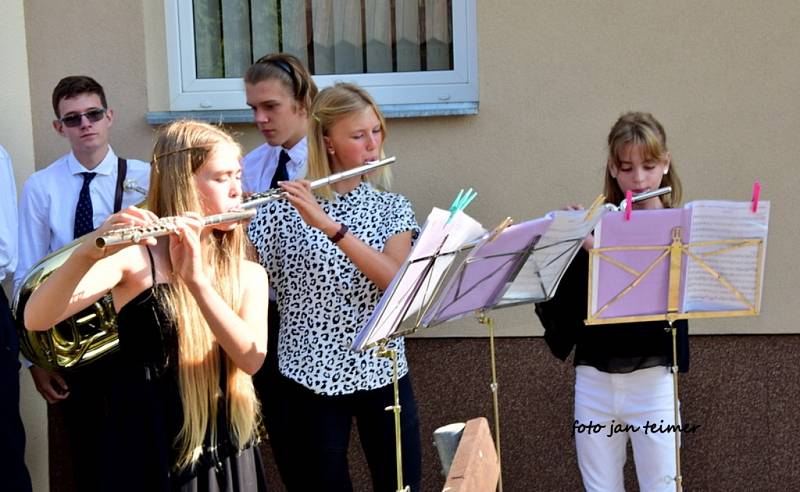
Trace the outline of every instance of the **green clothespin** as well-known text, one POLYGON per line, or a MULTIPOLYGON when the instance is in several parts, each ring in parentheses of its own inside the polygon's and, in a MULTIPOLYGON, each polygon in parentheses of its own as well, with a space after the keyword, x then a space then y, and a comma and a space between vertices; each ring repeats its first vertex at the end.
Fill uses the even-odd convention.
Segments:
POLYGON ((477 195, 477 191, 475 193, 471 187, 465 194, 462 188, 451 205, 449 209, 450 214, 445 224, 449 224, 457 212, 462 211, 472 202, 477 195))

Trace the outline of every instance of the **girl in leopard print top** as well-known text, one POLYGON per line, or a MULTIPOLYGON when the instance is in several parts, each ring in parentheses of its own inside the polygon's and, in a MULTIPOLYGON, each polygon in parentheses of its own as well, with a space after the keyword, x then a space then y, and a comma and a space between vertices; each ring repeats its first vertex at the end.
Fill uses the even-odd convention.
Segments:
MULTIPOLYGON (((351 490, 347 459, 351 423, 355 419, 371 473, 374 490, 396 490, 394 431, 392 414, 384 410, 393 403, 391 361, 375 357, 374 350, 355 354, 349 348, 358 331, 365 325, 382 295, 411 249, 412 237, 419 231, 409 201, 400 195, 385 191, 388 186, 388 168, 383 168, 365 177, 358 176, 312 192, 306 180, 280 183, 288 198, 262 206, 248 231, 276 290, 281 320, 278 353, 280 371, 287 379, 285 425, 295 433, 287 451, 296 468, 284 479, 290 490, 351 490)), ((376 104, 365 90, 350 84, 338 84, 321 91, 312 106, 309 134, 308 181, 350 169, 382 157, 386 124, 376 104)), ((403 478, 415 491, 420 489, 420 444, 417 411, 404 352, 402 338, 389 344, 398 351, 402 414, 403 478)))

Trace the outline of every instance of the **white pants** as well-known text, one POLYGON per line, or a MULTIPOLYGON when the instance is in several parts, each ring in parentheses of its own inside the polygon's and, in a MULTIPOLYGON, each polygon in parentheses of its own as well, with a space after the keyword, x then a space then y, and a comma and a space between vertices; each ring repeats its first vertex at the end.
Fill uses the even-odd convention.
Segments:
POLYGON ((577 366, 576 371, 575 396, 575 418, 574 429, 578 460, 584 486, 588 492, 624 492, 623 467, 625 463, 627 442, 631 439, 639 487, 642 492, 675 491, 675 439, 673 389, 672 376, 667 367, 655 367, 622 374, 605 373, 589 366, 577 366))

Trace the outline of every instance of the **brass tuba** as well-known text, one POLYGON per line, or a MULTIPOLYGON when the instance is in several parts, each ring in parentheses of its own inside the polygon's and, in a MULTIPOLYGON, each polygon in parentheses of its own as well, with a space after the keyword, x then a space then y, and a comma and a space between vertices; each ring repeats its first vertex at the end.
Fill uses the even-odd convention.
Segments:
POLYGON ((45 331, 29 331, 24 326, 24 312, 25 306, 31 295, 42 282, 65 262, 84 238, 79 238, 47 256, 35 264, 28 272, 15 294, 12 305, 12 312, 16 321, 21 351, 27 359, 37 366, 53 371, 61 372, 80 368, 118 349, 118 336, 115 310, 110 292, 98 300, 91 306, 45 331))

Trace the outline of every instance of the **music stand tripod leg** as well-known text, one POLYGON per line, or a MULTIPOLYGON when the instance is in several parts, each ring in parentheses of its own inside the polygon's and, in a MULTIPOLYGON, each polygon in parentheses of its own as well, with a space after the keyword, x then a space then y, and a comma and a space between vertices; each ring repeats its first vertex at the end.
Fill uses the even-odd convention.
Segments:
POLYGON ((497 458, 500 465, 500 469, 498 477, 498 486, 497 491, 503 492, 502 477, 502 465, 501 456, 500 433, 499 401, 498 394, 498 386, 496 370, 496 355, 494 334, 493 319, 485 315, 483 311, 478 312, 478 321, 488 327, 489 332, 491 367, 492 380, 490 385, 493 401, 493 412, 495 435, 495 439, 497 458))
POLYGON ((674 325, 672 319, 668 319, 670 332, 671 330, 672 340, 673 364, 671 369, 673 377, 673 396, 674 418, 675 429, 674 433, 675 439, 675 449, 676 469, 675 473, 676 492, 682 492, 682 481, 680 456, 681 432, 679 411, 678 384, 678 376, 679 370, 678 366, 677 345, 677 329, 674 325))
POLYGON ((399 399, 398 367, 396 350, 387 348, 383 343, 378 349, 376 355, 380 357, 387 357, 391 359, 393 371, 393 405, 385 407, 385 411, 390 411, 394 413, 395 438, 396 446, 396 465, 397 487, 397 492, 410 492, 410 487, 405 487, 403 482, 402 461, 401 421, 400 418, 401 407, 399 399))

